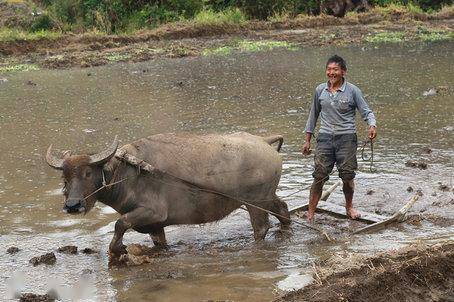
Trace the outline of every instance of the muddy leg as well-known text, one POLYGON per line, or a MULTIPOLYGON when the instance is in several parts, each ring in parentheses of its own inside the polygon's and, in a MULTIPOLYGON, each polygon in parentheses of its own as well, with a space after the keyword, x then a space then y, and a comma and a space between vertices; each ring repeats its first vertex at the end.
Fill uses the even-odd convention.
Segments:
POLYGON ((125 220, 127 219, 123 219, 124 215, 122 218, 118 219, 116 223, 115 224, 115 232, 112 240, 109 246, 109 249, 110 253, 117 255, 126 254, 126 247, 122 242, 124 233, 130 228, 131 228, 131 224, 130 224, 125 220))
POLYGON ((288 210, 288 207, 286 203, 279 199, 279 197, 275 196, 276 200, 273 204, 271 211, 277 214, 279 214, 279 216, 275 216, 280 222, 281 224, 281 228, 287 228, 290 224, 290 214, 288 210))
POLYGON ((360 215, 353 207, 354 184, 354 179, 351 180, 343 181, 343 190, 346 202, 346 212, 349 217, 353 219, 356 219, 360 217, 360 215))
POLYGON ((247 207, 250 217, 250 218, 254 233, 254 237, 256 241, 259 241, 264 239, 266 235, 269 228, 269 224, 268 213, 265 212, 261 210, 251 207, 247 207))
POLYGON ((156 247, 163 248, 167 247, 167 244, 165 235, 164 228, 161 228, 149 234, 153 242, 156 247))
POLYGON ((314 216, 317 206, 322 194, 323 184, 324 186, 324 181, 315 179, 314 180, 310 190, 309 205, 308 211, 307 214, 307 218, 308 222, 312 223, 314 220, 314 216))
POLYGON ((117 221, 115 225, 115 231, 114 236, 111 242, 109 247, 109 251, 113 254, 118 255, 126 253, 126 246, 122 242, 124 233, 129 229, 149 225, 151 225, 155 223, 159 223, 165 220, 166 218, 153 212, 152 210, 143 208, 138 208, 125 214, 119 219, 117 221))

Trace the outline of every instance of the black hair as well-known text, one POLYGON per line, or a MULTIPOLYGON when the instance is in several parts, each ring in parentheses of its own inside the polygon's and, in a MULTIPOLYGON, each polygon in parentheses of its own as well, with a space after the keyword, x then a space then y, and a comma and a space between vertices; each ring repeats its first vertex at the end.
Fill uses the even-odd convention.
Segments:
POLYGON ((326 68, 330 63, 335 63, 339 65, 342 70, 346 71, 347 69, 347 65, 345 60, 341 57, 337 55, 332 55, 328 60, 326 64, 326 68))

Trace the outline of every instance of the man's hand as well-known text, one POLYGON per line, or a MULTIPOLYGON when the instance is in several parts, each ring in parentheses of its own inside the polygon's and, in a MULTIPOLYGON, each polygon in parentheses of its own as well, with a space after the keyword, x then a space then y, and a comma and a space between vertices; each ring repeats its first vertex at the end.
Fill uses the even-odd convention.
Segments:
POLYGON ((310 155, 311 151, 310 148, 310 142, 306 141, 303 146, 302 149, 303 156, 304 155, 310 155))
POLYGON ((376 126, 370 126, 368 132, 368 138, 372 140, 376 138, 377 134, 376 126))

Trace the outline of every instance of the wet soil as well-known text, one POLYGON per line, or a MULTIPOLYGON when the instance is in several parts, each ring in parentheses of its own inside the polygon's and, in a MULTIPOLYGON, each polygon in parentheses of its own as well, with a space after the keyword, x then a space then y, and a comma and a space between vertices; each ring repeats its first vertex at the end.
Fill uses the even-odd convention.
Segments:
POLYGON ((43 255, 34 257, 29 260, 29 262, 34 266, 38 266, 36 265, 43 264, 52 265, 56 263, 56 257, 54 253, 52 252, 51 252, 43 255))
POLYGON ((292 292, 274 301, 276 302, 299 301, 383 301, 391 302, 398 301, 452 301, 454 294, 454 243, 446 243, 428 247, 408 247, 402 250, 383 253, 364 259, 358 259, 354 256, 341 259, 330 259, 319 267, 314 265, 314 283, 300 290, 292 292))
POLYGON ((19 299, 20 302, 52 302, 56 300, 49 295, 47 294, 42 295, 30 293, 25 293, 21 295, 19 299))
POLYGON ((68 245, 70 246, 65 246, 58 248, 58 252, 68 254, 76 254, 78 253, 78 249, 77 246, 76 246, 68 245))
POLYGON ((11 248, 10 246, 7 250, 7 253, 10 254, 15 254, 19 252, 21 250, 17 247, 13 246, 11 248))
POLYGON ((117 62, 137 62, 166 57, 171 58, 192 57, 202 55, 205 50, 234 45, 240 40, 273 40, 290 42, 296 47, 356 44, 365 43, 366 38, 377 33, 388 32, 394 32, 403 33, 406 41, 419 41, 418 33, 423 29, 429 31, 439 30, 450 31, 454 30, 454 16, 435 18, 399 15, 384 16, 372 12, 357 15, 346 18, 337 18, 329 16, 307 17, 300 19, 285 20, 277 22, 251 22, 246 25, 235 25, 203 26, 195 24, 178 23, 164 26, 157 29, 142 31, 132 35, 119 35, 103 36, 91 34, 68 34, 56 39, 0 41, 0 67, 26 63, 52 69, 59 69, 73 67, 87 67, 105 65, 117 62))

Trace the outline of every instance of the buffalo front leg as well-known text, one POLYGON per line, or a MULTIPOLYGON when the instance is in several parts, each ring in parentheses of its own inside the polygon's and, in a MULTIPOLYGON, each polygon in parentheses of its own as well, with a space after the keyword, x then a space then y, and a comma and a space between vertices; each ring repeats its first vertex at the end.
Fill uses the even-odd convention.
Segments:
POLYGON ((150 233, 150 236, 153 242, 156 247, 163 248, 167 247, 167 243, 165 235, 164 228, 160 228, 150 233))
POLYGON ((109 247, 109 251, 113 254, 118 255, 127 253, 126 247, 123 243, 123 237, 125 232, 129 229, 139 228, 145 226, 161 222, 166 219, 161 215, 156 214, 153 210, 141 207, 130 212, 125 214, 119 219, 117 221, 115 225, 115 232, 112 240, 109 247))

